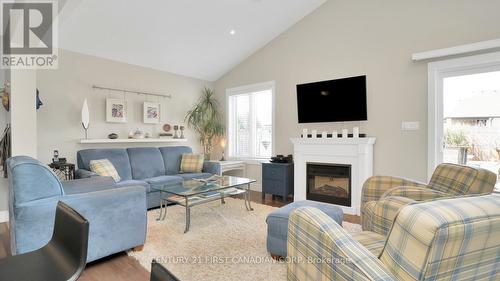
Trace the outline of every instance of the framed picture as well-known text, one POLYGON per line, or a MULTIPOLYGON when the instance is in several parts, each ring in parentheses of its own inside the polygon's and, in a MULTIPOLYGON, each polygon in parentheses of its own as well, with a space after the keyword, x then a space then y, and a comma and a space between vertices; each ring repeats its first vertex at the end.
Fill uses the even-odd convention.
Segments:
POLYGON ((127 108, 126 101, 122 99, 106 99, 106 121, 108 122, 119 123, 126 123, 126 116, 127 108))
POLYGON ((143 109, 144 118, 143 122, 149 124, 158 124, 160 121, 160 104, 158 103, 144 102, 143 109))

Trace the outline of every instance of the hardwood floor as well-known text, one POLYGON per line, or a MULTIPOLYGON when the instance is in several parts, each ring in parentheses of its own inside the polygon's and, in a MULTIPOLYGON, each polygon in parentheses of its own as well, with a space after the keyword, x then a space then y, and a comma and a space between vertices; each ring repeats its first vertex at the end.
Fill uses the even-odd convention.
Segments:
MULTIPOLYGON (((149 272, 142 267, 136 260, 128 256, 124 253, 119 253, 114 255, 86 265, 86 268, 79 280, 80 281, 145 281, 149 280, 149 272)), ((0 258, 2 258, 10 255, 9 234, 7 223, 2 223, 0 226, 0 258)), ((275 207, 280 207, 284 205, 281 198, 277 197, 274 198, 270 195, 266 195, 265 199, 261 199, 261 193, 253 191, 251 193, 251 201, 257 203, 263 204, 275 207)), ((344 215, 344 220, 353 223, 359 223, 360 219, 358 216, 344 215)))

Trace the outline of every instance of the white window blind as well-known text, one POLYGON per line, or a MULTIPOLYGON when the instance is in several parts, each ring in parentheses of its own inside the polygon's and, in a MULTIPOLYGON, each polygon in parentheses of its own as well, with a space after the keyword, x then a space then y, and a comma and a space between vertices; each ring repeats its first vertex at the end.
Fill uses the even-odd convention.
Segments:
POLYGON ((228 118, 228 153, 231 158, 249 159, 268 158, 272 156, 273 152, 273 107, 274 83, 270 82, 237 88, 227 90, 228 118))

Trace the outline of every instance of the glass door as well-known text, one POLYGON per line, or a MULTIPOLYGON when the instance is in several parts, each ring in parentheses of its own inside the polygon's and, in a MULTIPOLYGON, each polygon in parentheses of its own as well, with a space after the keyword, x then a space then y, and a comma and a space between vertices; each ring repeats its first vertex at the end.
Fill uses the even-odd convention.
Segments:
MULTIPOLYGON (((443 162, 479 167, 492 171, 498 175, 500 168, 500 69, 488 67, 484 69, 475 69, 469 74, 463 74, 470 71, 449 72, 442 77, 442 118, 436 139, 441 141, 441 151, 437 158, 443 162)), ((496 189, 500 192, 500 183, 497 181, 496 189)))

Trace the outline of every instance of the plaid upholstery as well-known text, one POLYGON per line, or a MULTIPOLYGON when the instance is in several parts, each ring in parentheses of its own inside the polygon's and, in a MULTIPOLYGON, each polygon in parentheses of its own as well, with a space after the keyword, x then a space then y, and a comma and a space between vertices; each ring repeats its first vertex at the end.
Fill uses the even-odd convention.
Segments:
POLYGON ((361 208, 361 218, 363 230, 375 231, 382 234, 389 229, 384 226, 389 226, 388 221, 392 221, 392 217, 385 219, 385 223, 381 217, 374 216, 375 211, 371 209, 376 205, 369 202, 393 196, 406 197, 416 201, 426 201, 473 194, 487 194, 493 191, 496 180, 496 175, 489 171, 483 169, 452 164, 445 163, 440 165, 436 168, 428 185, 404 179, 384 176, 376 176, 368 179, 363 186, 361 208), (374 219, 379 219, 379 221, 370 221, 374 219), (377 226, 382 226, 382 228, 377 228, 377 226))
POLYGON ((356 234, 352 237, 333 221, 316 209, 304 208, 299 209, 290 215, 288 250, 290 257, 288 268, 288 280, 441 280, 500 280, 500 195, 495 195, 461 197, 417 203, 402 207, 394 222, 378 262, 373 254, 381 247, 383 236, 366 232, 356 234), (310 260, 324 260, 328 258, 347 261, 329 266, 322 264, 303 262, 310 260), (370 254, 367 247, 372 247, 370 254), (362 242, 358 243, 353 237, 362 242), (360 244, 367 245, 366 249, 360 244))
POLYGON ((363 230, 368 231, 372 231, 381 235, 387 236, 392 226, 394 219, 402 207, 412 203, 416 203, 416 201, 409 198, 393 196, 384 198, 378 201, 369 202, 365 211, 370 219, 364 220, 363 223, 363 230))
POLYGON ((386 237, 377 233, 369 231, 360 231, 362 232, 352 233, 351 235, 353 239, 357 241, 361 244, 373 254, 374 256, 379 257, 381 253, 384 248, 386 240, 386 237))
POLYGON ((361 209, 361 217, 362 223, 365 219, 365 215, 364 211, 366 211, 365 204, 371 201, 377 201, 382 197, 385 192, 396 187, 404 186, 411 187, 421 187, 425 188, 427 186, 423 183, 419 182, 397 177, 387 176, 373 176, 366 180, 362 188, 361 209))
POLYGON ((429 184, 430 188, 450 194, 455 196, 459 195, 492 193, 496 180, 496 176, 493 172, 483 169, 445 163, 438 166, 435 170, 429 184))
POLYGON ((449 197, 450 195, 446 193, 436 190, 430 189, 427 187, 416 187, 400 186, 402 187, 397 187, 389 190, 384 193, 381 198, 384 198, 393 196, 397 196, 409 198, 418 201, 423 201, 440 198, 445 197, 449 197))
POLYGON ((98 160, 92 160, 90 161, 89 166, 91 171, 96 173, 101 176, 107 176, 111 177, 116 181, 114 182, 119 182, 121 179, 117 171, 112 163, 107 159, 102 159, 98 160))
POLYGON ((204 156, 201 154, 182 154, 181 164, 180 169, 181 173, 201 173, 203 168, 204 160, 204 156))
POLYGON ((403 208, 395 221, 380 259, 399 280, 500 280, 500 196, 489 195, 485 196, 447 199, 416 204, 403 208))
POLYGON ((336 222, 318 209, 309 207, 303 207, 295 210, 290 216, 288 230, 288 256, 289 260, 287 273, 288 279, 293 281, 316 280, 395 280, 391 274, 374 255, 346 233, 336 222))

